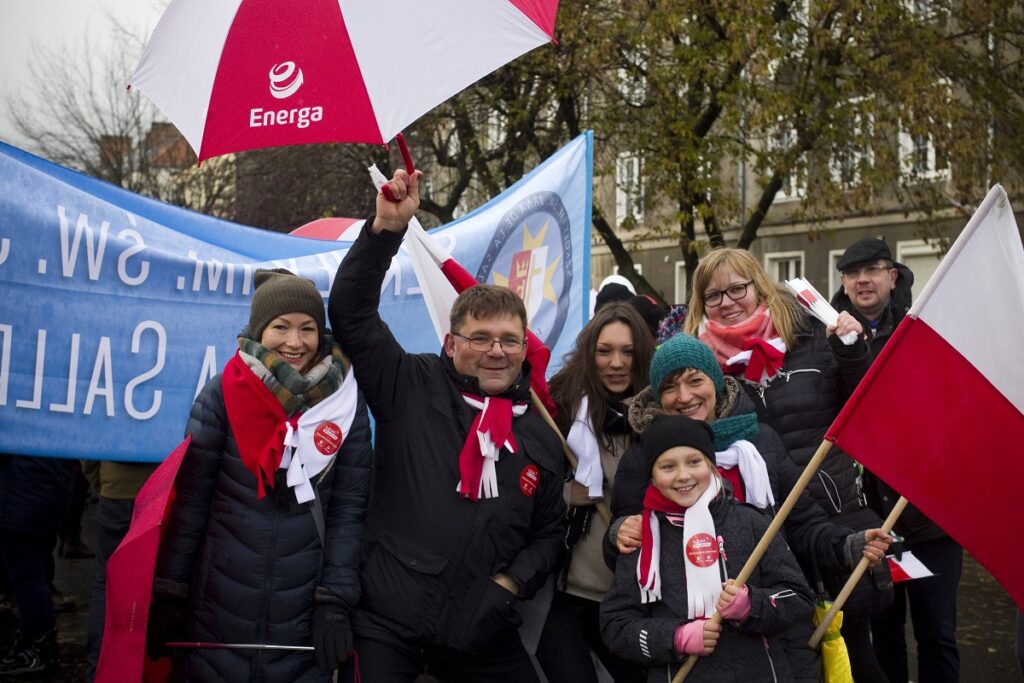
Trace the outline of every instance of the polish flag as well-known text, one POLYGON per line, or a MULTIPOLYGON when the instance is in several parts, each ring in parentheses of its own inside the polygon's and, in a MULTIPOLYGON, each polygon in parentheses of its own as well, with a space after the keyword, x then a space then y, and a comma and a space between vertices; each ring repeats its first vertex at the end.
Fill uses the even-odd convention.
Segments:
POLYGON ((966 549, 1006 588, 1018 606, 1024 610, 1024 550, 1019 521, 1024 513, 1024 367, 1019 351, 1024 340, 1024 250, 1009 201, 1001 185, 992 189, 825 436, 905 496, 966 549))
POLYGON ((893 555, 887 555, 886 558, 894 584, 921 578, 926 578, 935 575, 910 551, 904 551, 899 558, 893 555))

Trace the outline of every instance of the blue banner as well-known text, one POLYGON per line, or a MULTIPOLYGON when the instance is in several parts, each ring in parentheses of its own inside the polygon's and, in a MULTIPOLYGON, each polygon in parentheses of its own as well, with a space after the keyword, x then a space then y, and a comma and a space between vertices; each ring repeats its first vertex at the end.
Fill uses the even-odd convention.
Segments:
MULTIPOLYGON (((157 202, 48 162, 0 142, 0 452, 88 459, 159 461, 180 441, 194 396, 237 350, 236 335, 247 322, 253 272, 260 267, 284 267, 313 280, 326 298, 348 243, 307 239, 238 225, 157 202)), ((478 281, 514 286, 525 292, 531 327, 552 349, 552 373, 571 349, 588 313, 592 138, 588 132, 574 140, 508 190, 469 215, 430 232, 478 281)), ((381 314, 409 351, 438 351, 440 346, 403 247, 383 285, 381 314)))

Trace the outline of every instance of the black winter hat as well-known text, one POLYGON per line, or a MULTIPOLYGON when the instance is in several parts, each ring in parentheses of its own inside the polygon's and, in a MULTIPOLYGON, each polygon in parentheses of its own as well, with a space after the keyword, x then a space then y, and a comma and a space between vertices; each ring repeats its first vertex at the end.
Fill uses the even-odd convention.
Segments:
POLYGON ((595 300, 595 313, 603 306, 609 303, 617 301, 626 301, 633 297, 633 293, 624 285, 617 283, 609 283, 602 288, 598 293, 595 300))
POLYGON ((873 262, 882 259, 893 261, 890 249, 885 242, 879 239, 870 237, 860 239, 847 248, 836 263, 837 270, 841 271, 850 266, 861 263, 873 262))
POLYGON ((285 269, 260 269, 255 271, 253 279, 255 289, 251 302, 249 322, 249 332, 252 339, 259 341, 267 325, 277 317, 293 313, 306 313, 315 320, 319 328, 318 332, 322 334, 326 328, 323 298, 312 281, 298 276, 285 269))
POLYGON ((706 456, 712 463, 716 462, 713 431, 707 423, 679 415, 662 414, 655 417, 640 437, 646 464, 646 471, 650 472, 659 456, 673 447, 682 446, 694 448, 706 456))

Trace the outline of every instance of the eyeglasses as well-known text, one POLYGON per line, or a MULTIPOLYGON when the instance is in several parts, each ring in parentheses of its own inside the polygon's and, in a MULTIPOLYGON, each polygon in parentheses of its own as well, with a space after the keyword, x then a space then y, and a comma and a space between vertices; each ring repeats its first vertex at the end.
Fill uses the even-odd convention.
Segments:
POLYGON ((871 277, 878 276, 892 269, 892 265, 884 264, 875 264, 867 266, 854 266, 846 268, 841 271, 843 276, 847 278, 857 278, 863 273, 871 277))
POLYGON ((525 345, 526 340, 518 337, 493 337, 486 335, 479 335, 467 336, 453 332, 452 335, 460 338, 468 342, 470 348, 475 351, 482 352, 489 352, 495 343, 499 343, 503 352, 508 353, 515 353, 521 351, 525 345))
POLYGON ((752 280, 745 282, 731 285, 724 290, 711 290, 704 293, 704 303, 706 307, 716 307, 722 304, 724 295, 733 301, 738 301, 746 296, 748 286, 752 284, 752 280))

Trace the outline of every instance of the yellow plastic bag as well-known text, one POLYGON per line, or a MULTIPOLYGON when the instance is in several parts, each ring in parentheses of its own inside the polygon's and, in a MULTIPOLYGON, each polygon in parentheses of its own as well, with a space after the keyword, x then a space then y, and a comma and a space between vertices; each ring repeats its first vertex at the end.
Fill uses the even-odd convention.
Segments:
MULTIPOLYGON (((854 683, 847 648, 840 632, 843 616, 843 612, 839 611, 829 626, 821 641, 822 671, 822 683, 854 683)), ((814 607, 813 621, 816 627, 820 624, 833 603, 829 601, 818 601, 814 607)))

